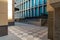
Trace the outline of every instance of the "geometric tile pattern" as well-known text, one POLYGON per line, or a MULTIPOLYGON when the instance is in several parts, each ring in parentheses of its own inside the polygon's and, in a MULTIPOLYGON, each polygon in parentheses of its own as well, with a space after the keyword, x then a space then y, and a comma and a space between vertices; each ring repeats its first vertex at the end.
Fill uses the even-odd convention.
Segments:
POLYGON ((32 25, 20 23, 18 24, 19 25, 11 26, 8 28, 11 33, 12 33, 22 40, 48 40, 47 36, 48 32, 48 28, 47 27, 43 27, 32 25))

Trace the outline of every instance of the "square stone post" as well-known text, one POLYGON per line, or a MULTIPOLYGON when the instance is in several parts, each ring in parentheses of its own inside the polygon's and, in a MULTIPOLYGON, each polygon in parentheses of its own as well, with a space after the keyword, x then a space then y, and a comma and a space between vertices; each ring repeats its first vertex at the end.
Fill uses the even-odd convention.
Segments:
POLYGON ((8 11, 7 8, 9 7, 7 6, 8 4, 7 0, 0 0, 0 37, 3 36, 7 35, 8 33, 8 13, 7 15, 8 11))

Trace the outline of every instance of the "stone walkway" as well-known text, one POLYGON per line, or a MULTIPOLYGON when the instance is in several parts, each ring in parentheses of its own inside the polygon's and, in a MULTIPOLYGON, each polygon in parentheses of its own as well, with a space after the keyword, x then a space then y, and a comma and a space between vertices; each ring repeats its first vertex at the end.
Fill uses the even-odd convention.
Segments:
POLYGON ((48 28, 46 27, 42 27, 33 25, 21 23, 14 23, 17 25, 13 26, 9 26, 8 29, 9 35, 2 37, 0 37, 0 40, 48 40, 47 33, 48 35, 48 28))

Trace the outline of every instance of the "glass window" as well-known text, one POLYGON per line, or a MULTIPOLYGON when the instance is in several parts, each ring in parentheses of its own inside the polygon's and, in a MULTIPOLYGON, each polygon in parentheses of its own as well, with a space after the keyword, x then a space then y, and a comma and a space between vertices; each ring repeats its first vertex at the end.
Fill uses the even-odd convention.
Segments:
POLYGON ((47 0, 44 0, 44 4, 48 3, 47 2, 47 0))
POLYGON ((32 10, 30 8, 30 17, 32 17, 32 10))
POLYGON ((32 6, 32 0, 30 0, 30 9, 32 6))
POLYGON ((35 17, 35 11, 36 10, 32 9, 32 16, 35 17))
POLYGON ((44 13, 47 14, 47 8, 48 7, 44 6, 44 13))
POLYGON ((26 2, 25 4, 25 11, 26 9, 26 2))
POLYGON ((30 16, 30 8, 29 10, 29 18, 30 16))
POLYGON ((23 11, 22 13, 22 19, 24 16, 23 11))
POLYGON ((20 7, 19 5, 19 9, 20 11, 20 7))
POLYGON ((24 12, 24 18, 25 16, 25 10, 24 12))
POLYGON ((28 18, 29 16, 29 9, 28 11, 28 18))
POLYGON ((36 6, 40 5, 39 4, 39 0, 36 0, 36 6))
POLYGON ((21 12, 22 14, 22 19, 23 17, 23 12, 21 12))
POLYGON ((23 2, 25 1, 23 0, 22 0, 23 2))
POLYGON ((24 3, 23 5, 23 11, 24 9, 24 3))
POLYGON ((35 0, 32 0, 32 7, 36 6, 35 5, 35 0))
POLYGON ((24 6, 22 3, 22 11, 24 7, 24 6))
POLYGON ((20 13, 20 19, 21 17, 21 11, 20 13))
POLYGON ((19 8, 19 6, 16 6, 16 8, 19 8))
POLYGON ((21 6, 21 11, 22 9, 22 4, 21 6))
POLYGON ((28 0, 26 3, 26 9, 28 9, 28 0))
POLYGON ((22 0, 19 1, 22 2, 22 0))
POLYGON ((43 4, 43 0, 39 0, 39 4, 43 4))
POLYGON ((29 8, 29 0, 27 3, 27 8, 29 8))
POLYGON ((24 10, 25 8, 25 2, 24 4, 24 10))
POLYGON ((32 8, 31 10, 31 15, 33 18, 32 8))
POLYGON ((27 12, 25 10, 25 17, 27 17, 27 12))
POLYGON ((20 11, 20 18, 22 18, 22 13, 20 11))
POLYGON ((23 3, 23 0, 22 1, 23 3))
POLYGON ((37 7, 35 10, 36 17, 37 16, 39 16, 38 9, 37 7))
POLYGON ((22 5, 20 5, 21 7, 21 11, 22 9, 22 5))
POLYGON ((34 13, 34 9, 32 8, 32 18, 34 14, 33 13, 34 13))
POLYGON ((28 0, 23 0, 26 1, 28 0))
POLYGON ((26 2, 26 10, 28 6, 28 2, 26 2))
POLYGON ((14 2, 19 3, 20 3, 21 0, 17 0, 14 2))
POLYGON ((26 9, 26 17, 28 17, 28 11, 26 9))
POLYGON ((27 1, 26 4, 26 9, 30 8, 29 7, 29 1, 27 1))
POLYGON ((42 13, 42 7, 40 7, 39 10, 40 16, 42 13))
POLYGON ((22 13, 20 11, 20 15, 21 17, 19 18, 22 18, 22 13))
POLYGON ((25 19, 25 13, 24 15, 25 10, 23 13, 25 19))
POLYGON ((26 12, 25 10, 24 15, 26 18, 26 12))

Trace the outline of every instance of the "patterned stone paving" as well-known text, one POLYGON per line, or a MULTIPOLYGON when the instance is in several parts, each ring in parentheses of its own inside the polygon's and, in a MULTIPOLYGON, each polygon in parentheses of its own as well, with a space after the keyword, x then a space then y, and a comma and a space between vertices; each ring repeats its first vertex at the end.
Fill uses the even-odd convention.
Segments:
MULTIPOLYGON (((48 38, 47 38, 48 28, 46 27, 35 26, 36 25, 24 24, 24 23, 16 23, 16 25, 15 26, 9 26, 8 30, 9 30, 9 35, 8 36, 6 36, 7 39, 6 40, 8 39, 9 40, 11 39, 11 40, 48 40, 48 38), (10 37, 9 39, 8 37, 10 37), (9 36, 10 35, 10 36, 9 36)), ((0 38, 1 40, 3 37, 0 38)), ((5 39, 4 40, 5 40, 5 39)))

